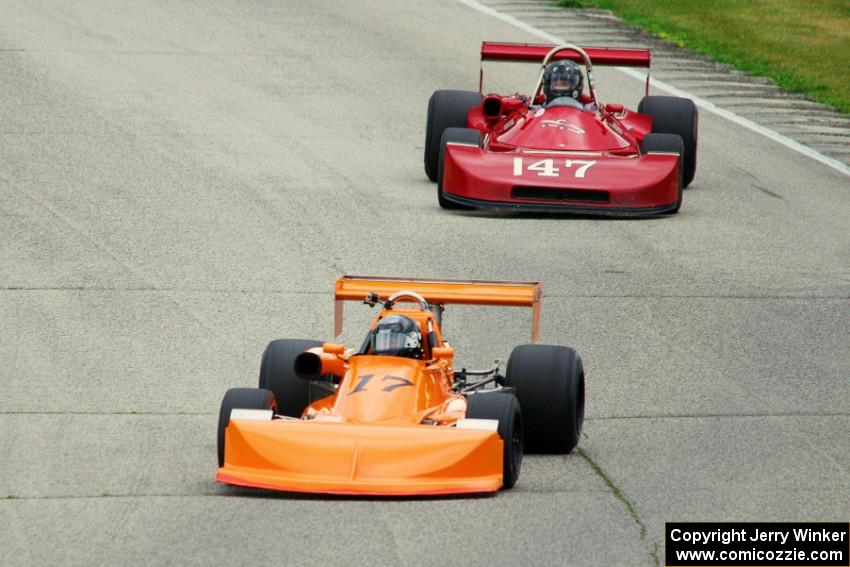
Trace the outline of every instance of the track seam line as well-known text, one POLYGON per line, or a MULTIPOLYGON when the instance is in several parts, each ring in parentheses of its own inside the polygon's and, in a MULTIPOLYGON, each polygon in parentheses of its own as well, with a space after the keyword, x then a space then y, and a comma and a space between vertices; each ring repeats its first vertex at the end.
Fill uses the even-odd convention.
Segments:
POLYGON ((213 492, 194 494, 134 494, 130 493, 118 494, 112 494, 106 491, 98 495, 57 495, 35 496, 25 496, 7 495, 0 498, 0 502, 7 501, 25 501, 58 500, 84 500, 107 499, 165 498, 188 498, 201 497, 220 496, 220 493, 213 492))
POLYGON ((587 417, 585 421, 603 421, 626 420, 659 419, 700 419, 723 418, 760 418, 764 417, 777 418, 810 417, 850 417, 850 413, 842 412, 808 413, 792 413, 763 413, 741 414, 695 414, 645 415, 623 416, 615 416, 587 417))
POLYGON ((52 411, 30 411, 26 410, 18 411, 13 410, 11 411, 0 411, 0 416, 5 415, 109 415, 132 416, 213 416, 219 412, 163 412, 151 411, 147 412, 131 411, 64 411, 60 410, 52 411))
MULTIPOLYGON (((92 292, 161 293, 165 294, 198 293, 245 295, 259 295, 263 294, 282 295, 332 296, 331 292, 321 291, 294 291, 275 289, 226 289, 204 288, 171 288, 141 287, 137 288, 103 287, 35 287, 11 286, 9 287, 0 287, 0 292, 92 292)), ((720 294, 712 295, 702 294, 580 294, 551 293, 546 295, 547 299, 557 298, 644 299, 730 299, 753 300, 846 300, 850 299, 850 295, 766 295, 720 294)))
MULTIPOLYGON (((582 449, 578 448, 577 453, 590 465, 592 469, 603 481, 615 498, 623 504, 632 520, 638 525, 640 532, 640 538, 643 542, 647 543, 648 532, 645 524, 632 503, 620 488, 614 483, 600 466, 582 449)), ((658 543, 653 541, 649 555, 656 567, 660 566, 660 561, 658 555, 658 543)))
MULTIPOLYGON (((663 81, 651 78, 650 84, 675 96, 690 98, 698 106, 737 125, 757 133, 794 151, 812 159, 840 173, 850 176, 850 166, 823 154, 788 137, 728 110, 724 109, 709 101, 689 92, 671 85, 663 81)), ((557 44, 566 43, 564 39, 543 30, 508 14, 499 11, 474 0, 455 0, 481 13, 493 17, 547 41, 557 44)), ((625 75, 645 82, 646 76, 632 69, 623 67, 614 67, 625 75)))
MULTIPOLYGON (((81 227, 71 218, 56 208, 45 199, 37 197, 30 192, 24 190, 22 194, 38 207, 46 211, 84 239, 88 241, 128 273, 152 288, 152 279, 140 268, 135 265, 130 259, 125 257, 104 241, 98 238, 81 227)), ((229 338, 221 335, 218 328, 209 324, 187 305, 183 303, 171 292, 164 292, 169 300, 181 310, 200 327, 208 331, 213 335, 225 339, 229 338)), ((231 343, 224 341, 227 345, 231 343)))
MULTIPOLYGON (((789 413, 762 413, 740 414, 674 414, 609 416, 587 417, 585 421, 600 421, 658 419, 699 419, 722 418, 759 418, 763 417, 780 418, 807 417, 850 417, 850 412, 798 413, 787 412, 789 413)), ((27 415, 117 416, 215 416, 218 412, 197 412, 187 411, 183 412, 133 411, 115 411, 43 410, 39 411, 33 410, 0 410, 0 416, 27 415)))

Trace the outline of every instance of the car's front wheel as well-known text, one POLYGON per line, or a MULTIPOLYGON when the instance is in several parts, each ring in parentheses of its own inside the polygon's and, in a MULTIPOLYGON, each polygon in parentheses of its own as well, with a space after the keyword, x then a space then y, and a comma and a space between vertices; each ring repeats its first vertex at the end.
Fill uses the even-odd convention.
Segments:
POLYGON ((424 154, 424 166, 427 177, 432 181, 438 181, 438 163, 442 134, 447 128, 460 127, 465 127, 467 123, 467 116, 470 109, 480 104, 483 97, 481 93, 473 91, 447 90, 438 90, 433 93, 428 102, 424 154))
POLYGON ((659 152, 666 153, 675 153, 679 154, 679 179, 676 206, 669 213, 677 213, 681 207, 683 192, 685 172, 685 161, 684 157, 685 149, 681 137, 675 134, 660 134, 652 133, 644 136, 641 147, 643 153, 659 152))
POLYGON ((523 424, 520 404, 514 394, 495 392, 481 392, 469 396, 466 417, 472 419, 489 419, 498 421, 498 432, 503 442, 503 489, 510 489, 515 485, 519 477, 523 456, 523 424))
POLYGON ((438 202, 441 208, 446 209, 468 209, 471 207, 456 203, 445 198, 444 193, 444 170, 446 155, 446 149, 449 144, 460 144, 474 146, 480 146, 482 139, 481 132, 475 129, 463 128, 448 128, 443 132, 440 145, 437 192, 438 202))
POLYGON ((223 467, 225 460, 225 431, 229 423, 232 409, 248 409, 271 410, 276 411, 277 407, 274 395, 270 390, 255 388, 234 388, 227 391, 221 403, 218 423, 217 438, 218 459, 219 467, 223 467))
POLYGON ((638 112, 653 117, 652 133, 673 134, 680 136, 684 146, 683 187, 689 186, 694 179, 697 159, 698 119, 698 111, 696 106, 690 99, 670 96, 645 96, 638 105, 638 112))

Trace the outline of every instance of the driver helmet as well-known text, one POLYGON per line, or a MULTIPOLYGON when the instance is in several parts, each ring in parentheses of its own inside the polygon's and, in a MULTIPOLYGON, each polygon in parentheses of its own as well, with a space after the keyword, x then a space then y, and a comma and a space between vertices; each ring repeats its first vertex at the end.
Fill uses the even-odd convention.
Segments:
POLYGON ((391 315, 380 320, 377 325, 371 341, 371 349, 374 354, 419 358, 422 354, 422 339, 419 325, 407 316, 399 315, 391 315))
POLYGON ((569 60, 558 60, 550 63, 545 67, 543 78, 543 89, 547 103, 558 97, 570 97, 576 99, 582 93, 582 74, 578 64, 569 60))

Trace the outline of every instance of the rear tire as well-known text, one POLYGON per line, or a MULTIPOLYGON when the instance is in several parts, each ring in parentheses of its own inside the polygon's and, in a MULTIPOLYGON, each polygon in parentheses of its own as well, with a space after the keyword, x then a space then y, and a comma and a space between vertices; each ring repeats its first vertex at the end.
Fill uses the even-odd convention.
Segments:
POLYGON ((521 468, 523 456, 523 428, 520 404, 513 394, 493 392, 494 393, 478 393, 469 396, 466 417, 472 419, 490 419, 499 420, 498 432, 503 442, 503 482, 502 489, 510 489, 516 484, 521 468))
POLYGON ((424 156, 424 164, 427 177, 432 181, 438 181, 438 163, 441 137, 445 129, 454 127, 461 128, 467 126, 467 114, 470 109, 480 104, 483 97, 480 93, 472 91, 446 90, 438 90, 433 93, 428 102, 424 156))
POLYGON ((443 133, 440 143, 437 192, 439 206, 444 209, 465 210, 472 209, 470 207, 456 203, 445 198, 443 191, 443 185, 444 165, 446 153, 446 147, 448 143, 459 143, 480 146, 482 138, 481 132, 475 129, 463 128, 448 128, 443 133))
MULTIPOLYGON (((276 398, 280 414, 293 417, 300 417, 308 404, 315 400, 311 398, 312 388, 309 380, 300 379, 294 372, 294 361, 296 356, 309 349, 322 346, 322 342, 313 340, 293 339, 279 339, 270 342, 263 353, 259 378, 259 387, 270 390, 276 398)), ((317 399, 325 396, 321 395, 317 399)))
POLYGON ((583 425, 585 402, 585 382, 583 366, 580 356, 571 348, 552 345, 520 345, 513 350, 508 361, 506 373, 506 386, 514 387, 524 415, 524 437, 526 450, 547 453, 570 453, 578 444, 583 425))
POLYGON ((221 404, 218 425, 217 437, 218 459, 219 468, 224 465, 225 457, 225 432, 230 420, 231 410, 236 409, 257 409, 264 410, 271 409, 276 412, 277 407, 274 395, 271 391, 263 389, 245 388, 233 388, 226 392, 221 404))
POLYGON ((669 211, 671 215, 678 212, 682 203, 685 161, 684 160, 684 145, 680 136, 673 134, 657 134, 653 133, 645 135, 641 147, 643 153, 654 152, 678 153, 680 157, 679 162, 679 183, 677 195, 677 200, 675 208, 669 211))
POLYGON ((698 110, 692 100, 684 98, 667 96, 647 96, 642 99, 638 107, 638 112, 653 117, 652 133, 658 133, 675 134, 680 136, 684 145, 683 187, 689 186, 693 180, 695 175, 698 131, 698 110))

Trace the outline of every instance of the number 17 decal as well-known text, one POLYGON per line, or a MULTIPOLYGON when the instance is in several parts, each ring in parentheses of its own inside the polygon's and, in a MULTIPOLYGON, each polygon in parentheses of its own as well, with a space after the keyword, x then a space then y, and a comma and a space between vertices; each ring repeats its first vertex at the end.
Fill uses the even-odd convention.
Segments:
MULTIPOLYGON (((537 172, 537 175, 541 177, 560 177, 560 169, 555 166, 555 160, 550 158, 543 159, 524 167, 523 158, 516 156, 513 160, 513 176, 521 176, 525 170, 537 172)), ((571 169, 576 165, 575 178, 584 178, 588 170, 598 162, 594 160, 574 160, 566 159, 564 163, 563 167, 571 169)))
MULTIPOLYGON (((390 382, 390 384, 380 390, 384 392, 391 392, 399 388, 407 386, 413 386, 413 383, 409 380, 401 377, 390 375, 386 375, 381 378, 380 382, 390 382)), ((350 391, 349 395, 364 391, 369 383, 375 376, 371 374, 362 375, 357 378, 359 380, 355 388, 350 391)))

